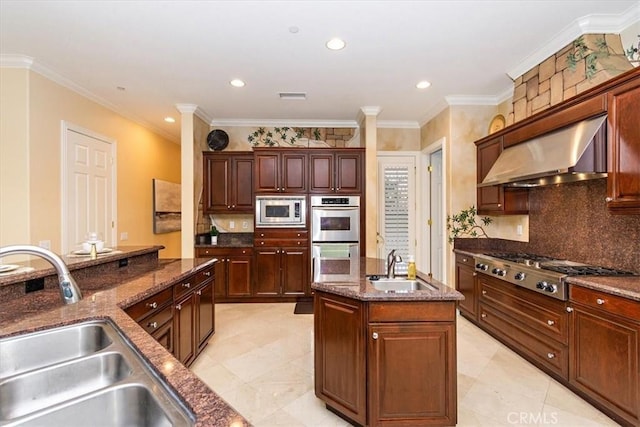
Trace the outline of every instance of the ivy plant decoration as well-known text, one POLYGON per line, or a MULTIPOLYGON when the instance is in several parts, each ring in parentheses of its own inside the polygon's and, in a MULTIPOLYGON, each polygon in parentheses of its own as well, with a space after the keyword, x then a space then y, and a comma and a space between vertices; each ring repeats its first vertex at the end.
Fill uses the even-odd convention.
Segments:
POLYGON ((303 134, 301 130, 296 130, 286 126, 284 127, 274 127, 273 131, 267 130, 263 127, 260 127, 247 137, 248 142, 255 146, 263 145, 268 147, 281 146, 294 146, 299 139, 302 138, 303 134), (293 135, 287 133, 291 131, 293 135))
POLYGON ((478 224, 477 219, 477 211, 474 205, 466 209, 462 210, 456 214, 447 216, 447 229, 449 232, 449 243, 453 243, 454 239, 458 237, 467 236, 474 237, 472 238, 484 237, 489 238, 483 227, 492 223, 493 219, 489 217, 484 217, 480 218, 482 225, 478 224))
POLYGON ((626 55, 630 63, 635 64, 636 64, 640 63, 640 35, 638 35, 638 39, 639 39, 637 46, 631 45, 625 52, 626 55))
POLYGON ((589 48, 584 40, 584 36, 581 36, 573 42, 573 51, 568 54, 566 58, 567 65, 570 70, 574 72, 576 71, 577 63, 583 59, 585 59, 585 76, 589 79, 593 78, 597 72, 596 65, 598 59, 609 57, 611 53, 608 45, 604 37, 598 38, 595 41, 595 51, 589 48))

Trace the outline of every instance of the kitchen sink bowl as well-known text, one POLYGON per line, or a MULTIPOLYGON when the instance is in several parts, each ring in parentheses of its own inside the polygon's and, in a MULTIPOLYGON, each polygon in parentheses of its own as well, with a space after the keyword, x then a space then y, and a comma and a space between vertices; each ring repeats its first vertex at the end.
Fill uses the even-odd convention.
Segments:
POLYGON ((392 293, 405 293, 419 291, 436 291, 437 288, 421 280, 411 280, 404 278, 397 278, 395 279, 389 279, 369 280, 370 284, 377 290, 392 293))
POLYGON ((194 426, 194 417, 169 387, 160 378, 111 321, 97 320, 11 337, 0 339, 0 426, 135 426, 194 426))

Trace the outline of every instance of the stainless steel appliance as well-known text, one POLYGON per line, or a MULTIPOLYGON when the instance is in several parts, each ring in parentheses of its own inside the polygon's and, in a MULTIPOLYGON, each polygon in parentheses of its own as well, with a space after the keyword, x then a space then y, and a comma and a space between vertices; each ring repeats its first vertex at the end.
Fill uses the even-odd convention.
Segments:
POLYGON ((312 241, 317 242, 359 242, 360 232, 360 196, 311 196, 311 227, 312 241))
POLYGON ((306 196, 256 196, 256 208, 255 221, 256 227, 289 227, 302 228, 306 227, 306 220, 307 216, 306 209, 306 196))
POLYGON ((474 256, 476 271, 504 280, 508 282, 560 300, 566 301, 568 297, 566 278, 572 276, 610 276, 635 275, 635 273, 611 268, 596 266, 527 253, 488 253, 474 256))
POLYGON ((356 282, 360 280, 360 259, 359 255, 360 239, 360 196, 311 196, 311 203, 312 269, 313 282, 356 282))

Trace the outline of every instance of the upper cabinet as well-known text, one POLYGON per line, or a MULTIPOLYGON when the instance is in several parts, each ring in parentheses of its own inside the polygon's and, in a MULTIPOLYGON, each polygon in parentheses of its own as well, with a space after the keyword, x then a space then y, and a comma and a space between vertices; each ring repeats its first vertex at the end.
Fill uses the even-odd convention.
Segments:
POLYGON ((608 171, 609 169, 607 204, 612 213, 640 214, 640 76, 613 89, 608 93, 608 143, 608 171))
POLYGON ((335 149, 329 150, 325 149, 309 150, 309 193, 324 193, 359 194, 363 191, 364 167, 364 149, 348 148, 350 149, 335 149))
POLYGON ((252 152, 230 152, 226 153, 212 152, 203 152, 203 213, 254 213, 253 179, 254 165, 254 157, 252 152))
POLYGON ((308 166, 307 153, 301 150, 269 148, 254 148, 255 162, 255 193, 306 193, 308 190, 307 186, 308 166))
MULTIPOLYGON (((497 186, 478 187, 477 192, 477 198, 478 214, 483 215, 516 214, 528 214, 528 191, 524 189, 504 188, 503 186, 495 185, 497 186)), ((487 140, 477 146, 477 181, 479 185, 482 182, 502 151, 503 149, 503 137, 499 136, 494 138, 487 140)))

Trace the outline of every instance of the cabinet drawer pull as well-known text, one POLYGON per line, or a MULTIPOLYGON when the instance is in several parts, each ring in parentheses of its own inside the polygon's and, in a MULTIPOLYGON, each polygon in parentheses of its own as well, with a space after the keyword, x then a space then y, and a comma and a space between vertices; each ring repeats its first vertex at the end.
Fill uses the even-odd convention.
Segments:
POLYGON ((264 237, 264 234, 262 233, 259 235, 262 237, 264 237))
POLYGON ((183 282, 182 287, 189 289, 187 288, 190 288, 190 283, 186 282, 188 283, 184 283, 183 282))
POLYGON ((177 306, 175 307, 177 310, 181 310, 182 306, 181 308, 181 304, 177 304, 179 305, 175 305, 177 306))
POLYGON ((205 276, 210 277, 211 273, 212 272, 207 271, 202 274, 205 276))
POLYGON ((556 357, 557 356, 553 353, 549 352, 548 354, 547 352, 547 357, 548 359, 552 359, 556 357))
POLYGON ((600 298, 598 298, 597 300, 596 298, 596 303, 599 305, 603 305, 605 302, 605 300, 600 298))
POLYGON ((465 264, 467 262, 467 258, 463 258, 462 260, 465 264))
POLYGON ((145 304, 150 308, 153 309, 157 308, 158 304, 155 302, 151 302, 153 303, 149 303, 145 304))
POLYGON ((263 241, 259 244, 264 245, 264 241, 263 241))
POLYGON ((547 323, 549 326, 553 326, 555 323, 555 321, 553 320, 548 320, 547 323))
POLYGON ((149 322, 147 326, 153 329, 156 329, 158 326, 157 322, 153 321, 155 322, 149 322))
POLYGON ((226 262, 229 263, 230 261, 230 259, 226 259, 226 262))
POLYGON ((497 203, 497 207, 499 207, 499 208, 503 205, 499 203, 498 205, 497 203))
POLYGON ((475 272, 471 275, 474 277, 478 276, 477 275, 477 273, 475 272))
POLYGON ((571 307, 566 307, 566 311, 570 313, 574 311, 575 310, 571 307))
POLYGON ((302 235, 299 233, 298 232, 297 237, 300 237, 302 235))
POLYGON ((299 241, 296 243, 299 245, 301 245, 301 242, 299 241))
POLYGON ((375 340, 377 340, 379 336, 377 332, 373 332, 372 337, 375 340))
POLYGON ((486 295, 487 293, 487 291, 486 290, 482 290, 482 295, 486 295))
POLYGON ((196 291, 196 294, 200 296, 202 294, 201 290, 197 290, 199 291, 196 291))
POLYGON ((614 200, 613 199, 612 197, 606 197, 605 200, 606 202, 610 202, 614 200))
POLYGON ((235 209, 236 206, 235 205, 231 205, 233 206, 231 207, 235 209))
POLYGON ((242 250, 242 254, 246 254, 246 250, 242 250))
POLYGON ((481 316, 481 318, 486 318, 487 316, 487 314, 486 313, 482 313, 481 316))

